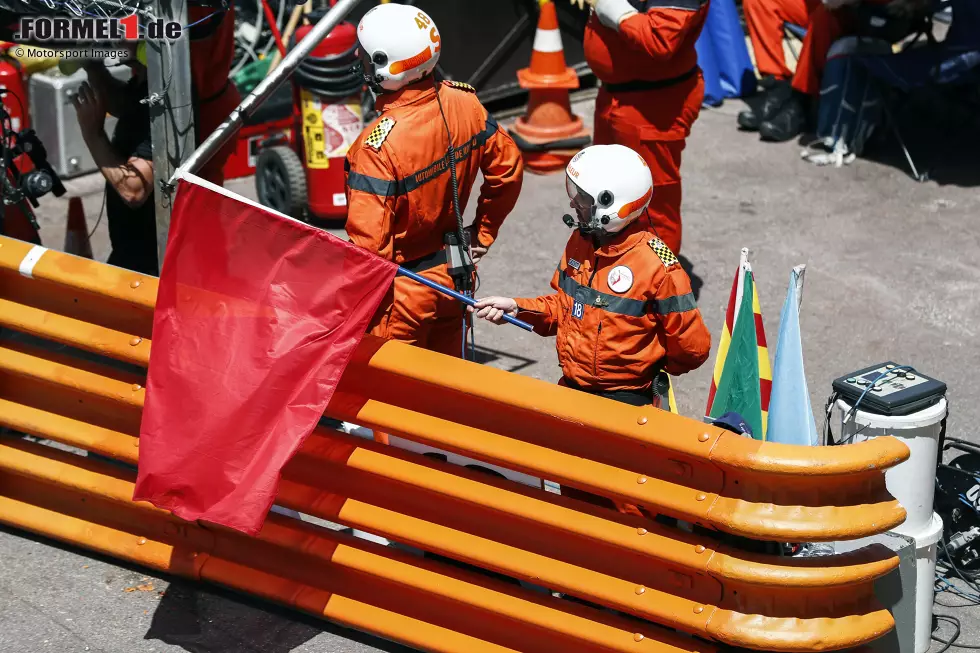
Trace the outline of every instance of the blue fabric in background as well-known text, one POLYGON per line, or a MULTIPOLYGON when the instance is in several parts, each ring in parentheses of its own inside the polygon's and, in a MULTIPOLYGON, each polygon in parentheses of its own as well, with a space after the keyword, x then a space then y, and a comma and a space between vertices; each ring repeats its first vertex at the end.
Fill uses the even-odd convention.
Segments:
MULTIPOLYGON (((707 20, 696 45, 698 63, 701 69, 704 80, 704 104, 714 107, 720 106, 723 102, 725 94, 721 84, 721 76, 716 55, 714 49, 714 41, 711 37, 708 28, 707 20)), ((711 15, 711 9, 709 9, 709 19, 711 15)))
POLYGON ((704 28, 696 44, 699 62, 705 81, 705 105, 720 106, 726 97, 741 97, 753 94, 757 88, 757 81, 734 0, 711 0, 704 28))

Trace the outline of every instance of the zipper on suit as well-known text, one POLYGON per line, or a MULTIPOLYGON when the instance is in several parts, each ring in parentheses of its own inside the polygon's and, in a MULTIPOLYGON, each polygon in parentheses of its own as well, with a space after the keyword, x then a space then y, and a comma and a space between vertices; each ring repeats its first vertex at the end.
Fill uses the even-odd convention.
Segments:
POLYGON ((597 379, 597 354, 601 337, 602 323, 600 316, 600 321, 598 326, 596 343, 594 348, 593 367, 593 374, 597 379))
MULTIPOLYGON (((597 378, 597 354, 599 346, 599 342, 601 335, 602 319, 600 314, 600 319, 597 331, 597 337, 593 353, 593 376, 597 378)), ((588 286, 591 288, 595 277, 597 273, 598 263, 598 256, 594 260, 592 273, 589 279, 588 286)))

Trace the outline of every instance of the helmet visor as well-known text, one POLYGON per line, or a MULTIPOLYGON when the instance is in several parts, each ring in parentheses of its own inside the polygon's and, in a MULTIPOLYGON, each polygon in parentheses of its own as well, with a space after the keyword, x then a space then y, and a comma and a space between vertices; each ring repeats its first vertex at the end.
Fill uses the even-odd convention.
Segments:
POLYGON ((594 198, 573 182, 570 176, 566 175, 566 191, 568 196, 575 208, 580 208, 589 212, 594 204, 594 198))

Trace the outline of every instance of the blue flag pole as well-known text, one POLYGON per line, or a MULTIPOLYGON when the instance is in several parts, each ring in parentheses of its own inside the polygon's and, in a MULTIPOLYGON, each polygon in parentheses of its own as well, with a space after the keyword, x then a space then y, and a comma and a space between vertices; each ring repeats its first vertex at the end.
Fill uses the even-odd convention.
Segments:
MULTIPOLYGON (((476 300, 466 296, 440 284, 436 283, 400 266, 397 273, 453 298, 471 307, 476 304, 476 300)), ((533 331, 533 327, 529 324, 504 313, 503 320, 508 323, 519 327, 527 331, 533 331)))

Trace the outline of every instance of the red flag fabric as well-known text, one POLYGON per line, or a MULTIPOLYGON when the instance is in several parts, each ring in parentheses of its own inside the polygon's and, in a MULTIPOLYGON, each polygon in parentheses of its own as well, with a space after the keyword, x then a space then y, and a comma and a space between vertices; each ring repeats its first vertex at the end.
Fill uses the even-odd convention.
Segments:
POLYGON ((252 534, 259 531, 277 493, 281 470, 317 424, 370 319, 392 283, 397 266, 328 233, 269 210, 194 176, 179 181, 155 309, 152 346, 140 436, 140 462, 133 500, 146 500, 187 520, 205 520, 252 534))

